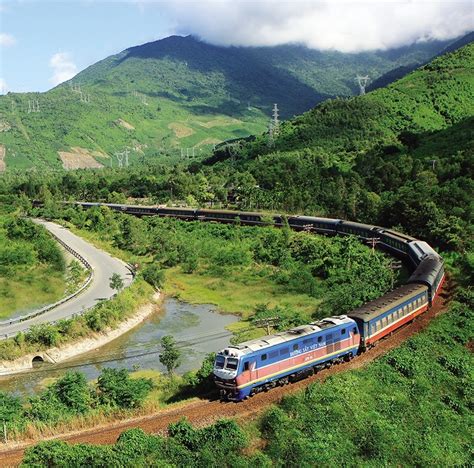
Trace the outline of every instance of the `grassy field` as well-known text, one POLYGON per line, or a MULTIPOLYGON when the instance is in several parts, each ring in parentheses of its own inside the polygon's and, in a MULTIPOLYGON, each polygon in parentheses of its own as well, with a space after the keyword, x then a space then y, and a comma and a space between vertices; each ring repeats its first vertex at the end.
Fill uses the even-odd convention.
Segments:
POLYGON ((266 277, 260 277, 249 271, 237 271, 230 277, 218 277, 205 274, 186 274, 181 272, 179 268, 167 269, 166 276, 165 293, 176 297, 189 303, 210 304, 216 305, 221 312, 237 314, 246 319, 252 314, 256 305, 261 304, 267 304, 271 307, 278 306, 296 308, 310 315, 321 301, 305 294, 296 294, 272 282, 266 277))
POLYGON ((0 319, 7 318, 13 314, 26 313, 47 304, 52 303, 58 300, 64 295, 66 287, 64 276, 61 272, 53 271, 48 267, 44 265, 39 265, 26 271, 17 273, 15 278, 4 277, 0 277, 0 319))

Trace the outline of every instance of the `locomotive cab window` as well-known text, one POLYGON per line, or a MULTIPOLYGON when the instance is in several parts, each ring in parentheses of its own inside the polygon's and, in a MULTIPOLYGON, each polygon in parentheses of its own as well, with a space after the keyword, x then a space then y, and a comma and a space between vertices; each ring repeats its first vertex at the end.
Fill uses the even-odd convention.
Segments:
POLYGON ((341 335, 344 335, 346 333, 346 329, 344 327, 341 331, 341 335))
POLYGON ((245 362, 244 363, 243 370, 246 371, 250 370, 249 369, 249 362, 247 361, 245 362))
POLYGON ((357 327, 354 327, 353 330, 353 334, 355 335, 359 334, 358 333, 357 327))
POLYGON ((226 368, 232 370, 236 370, 238 366, 238 359, 232 358, 227 358, 226 368))

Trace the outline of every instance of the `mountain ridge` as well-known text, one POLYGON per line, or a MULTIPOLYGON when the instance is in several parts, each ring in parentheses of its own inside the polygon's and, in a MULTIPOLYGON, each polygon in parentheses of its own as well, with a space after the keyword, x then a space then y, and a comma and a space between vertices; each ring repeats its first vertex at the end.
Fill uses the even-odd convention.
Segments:
POLYGON ((190 36, 172 36, 161 40, 130 48, 102 60, 84 70, 71 80, 45 93, 13 93, 0 97, 0 142, 6 155, 4 161, 8 169, 57 168, 69 165, 64 155, 70 154, 75 167, 94 159, 103 165, 116 167, 120 164, 116 156, 128 148, 131 164, 158 158, 174 163, 190 154, 201 157, 209 154, 216 143, 261 132, 267 128, 273 104, 278 103, 283 119, 304 112, 320 102, 337 95, 350 96, 356 92, 355 73, 380 74, 396 65, 428 56, 447 44, 439 42, 412 46, 399 51, 353 54, 315 51, 298 45, 289 45, 267 48, 223 47, 210 45, 190 36), (31 101, 38 104, 39 112, 31 111, 31 101))

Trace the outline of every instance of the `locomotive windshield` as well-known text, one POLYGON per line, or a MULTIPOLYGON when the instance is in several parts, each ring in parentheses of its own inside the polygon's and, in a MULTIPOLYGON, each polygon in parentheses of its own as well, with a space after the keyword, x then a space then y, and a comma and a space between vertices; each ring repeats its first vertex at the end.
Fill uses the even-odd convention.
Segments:
POLYGON ((237 370, 238 366, 238 359, 229 357, 227 358, 221 355, 217 355, 216 358, 214 367, 217 369, 222 369, 224 368, 228 370, 237 370))
POLYGON ((227 358, 226 369, 235 370, 237 369, 238 365, 238 359, 234 358, 227 358))

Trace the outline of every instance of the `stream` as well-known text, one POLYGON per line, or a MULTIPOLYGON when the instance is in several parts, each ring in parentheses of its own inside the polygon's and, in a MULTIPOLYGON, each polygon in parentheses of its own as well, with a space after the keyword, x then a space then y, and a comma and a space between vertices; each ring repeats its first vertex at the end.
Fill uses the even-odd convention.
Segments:
POLYGON ((222 349, 229 344, 231 334, 224 327, 238 320, 236 316, 219 314, 213 305, 194 305, 182 302, 172 298, 166 298, 159 313, 155 314, 133 329, 105 346, 64 362, 56 364, 43 363, 29 372, 6 377, 0 377, 0 390, 22 395, 33 394, 52 379, 57 378, 68 370, 79 371, 85 374, 88 380, 96 379, 104 367, 125 368, 131 370, 142 369, 165 370, 159 361, 160 341, 164 335, 173 335, 182 353, 182 363, 176 372, 181 373, 199 368, 203 359, 208 353, 222 349))

